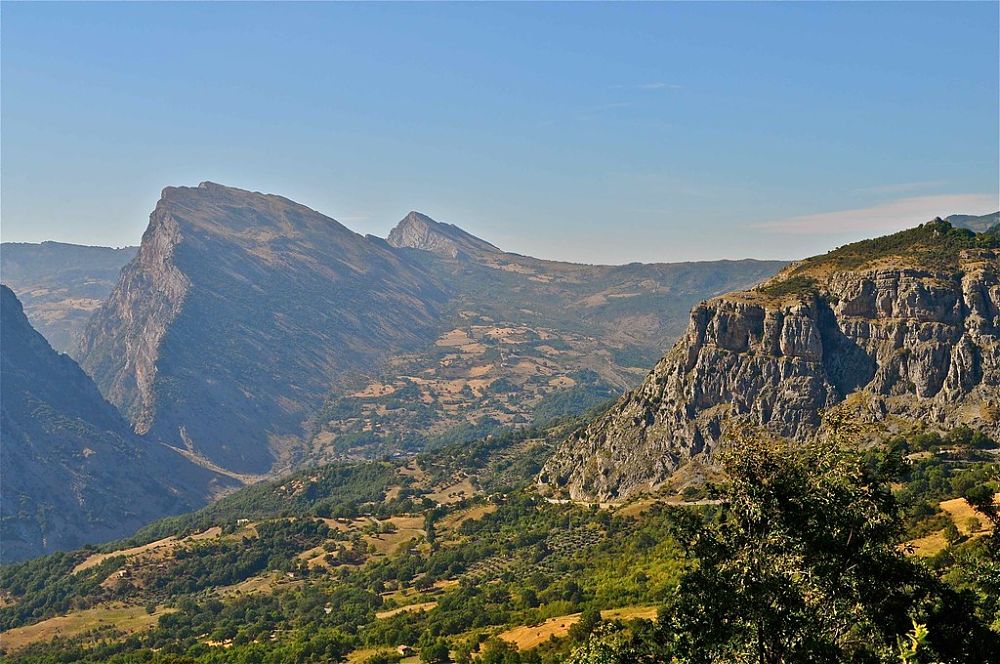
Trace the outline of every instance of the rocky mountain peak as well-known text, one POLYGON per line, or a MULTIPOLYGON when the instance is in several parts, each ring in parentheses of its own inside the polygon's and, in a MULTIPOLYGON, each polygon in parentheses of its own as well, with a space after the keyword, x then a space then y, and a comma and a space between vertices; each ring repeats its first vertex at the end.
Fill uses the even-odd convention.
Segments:
POLYGON ((479 257, 490 254, 503 253, 497 247, 451 224, 441 223, 419 212, 411 211, 393 229, 386 239, 392 247, 417 249, 431 252, 452 258, 467 257, 479 257))
POLYGON ((762 286, 706 301, 693 308, 687 332, 657 364, 640 387, 624 396, 610 411, 568 439, 542 472, 540 481, 575 498, 617 499, 663 485, 692 460, 709 458, 731 427, 758 429, 797 441, 825 432, 828 423, 846 412, 855 426, 864 426, 875 437, 912 427, 968 425, 996 437, 1000 432, 1000 258, 1000 240, 994 235, 976 233, 936 220, 900 233, 850 245, 790 265, 762 286))
POLYGON ((348 230, 333 219, 283 197, 203 182, 199 187, 167 187, 156 206, 136 257, 125 267, 111 295, 92 318, 82 336, 79 357, 106 397, 129 419, 138 433, 156 435, 175 447, 197 453, 226 468, 258 473, 268 470, 287 439, 301 433, 302 421, 320 406, 338 376, 350 370, 367 368, 382 357, 423 342, 435 323, 434 311, 442 296, 436 283, 382 242, 376 242, 348 230))

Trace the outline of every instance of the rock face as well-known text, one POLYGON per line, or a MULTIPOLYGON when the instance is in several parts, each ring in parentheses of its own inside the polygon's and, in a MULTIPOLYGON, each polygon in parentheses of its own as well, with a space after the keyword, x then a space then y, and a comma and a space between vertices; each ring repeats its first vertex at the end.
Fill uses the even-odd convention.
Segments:
POLYGON ((110 294, 124 265, 134 257, 138 247, 115 248, 77 245, 48 241, 37 244, 29 243, 1 243, 0 281, 8 285, 18 296, 31 323, 57 351, 74 354, 82 331, 88 319, 110 294))
POLYGON ((951 228, 946 222, 935 221, 897 235, 848 247, 793 265, 762 287, 713 299, 693 308, 687 332, 647 376, 646 381, 603 416, 568 439, 542 472, 541 481, 578 499, 620 499, 661 485, 687 461, 709 455, 724 439, 728 425, 738 424, 761 428, 798 441, 824 431, 824 413, 858 407, 852 418, 865 420, 875 429, 890 431, 909 423, 934 426, 969 425, 995 437, 1000 434, 1000 288, 997 238, 951 228))
POLYGON ((212 493, 233 483, 195 466, 167 448, 137 438, 113 406, 104 400, 93 383, 70 357, 56 353, 30 325, 13 291, 0 285, 0 357, 3 379, 0 383, 0 469, 4 488, 0 497, 0 561, 6 562, 123 536, 154 519, 192 509, 205 503, 212 493))
POLYGON ((206 182, 197 187, 167 187, 152 214, 137 256, 126 266, 111 296, 90 321, 80 346, 82 363, 104 393, 131 421, 137 432, 150 435, 234 472, 266 473, 282 449, 282 439, 302 434, 304 421, 316 411, 341 376, 352 370, 369 368, 384 357, 429 340, 443 295, 434 278, 395 253, 384 241, 358 235, 328 217, 281 197, 245 191, 206 182))
POLYGON ((453 225, 438 222, 418 212, 412 211, 388 234, 387 241, 392 247, 417 249, 431 252, 452 258, 467 257, 477 257, 502 252, 497 247, 453 225))

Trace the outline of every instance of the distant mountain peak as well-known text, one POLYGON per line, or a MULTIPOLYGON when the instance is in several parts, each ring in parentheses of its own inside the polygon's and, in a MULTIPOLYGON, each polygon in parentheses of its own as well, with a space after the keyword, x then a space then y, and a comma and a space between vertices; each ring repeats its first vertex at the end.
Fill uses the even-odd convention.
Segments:
POLYGON ((454 258, 465 256, 472 257, 503 252, 496 246, 469 233, 454 225, 438 222, 423 213, 411 210, 393 229, 386 240, 392 247, 419 249, 454 258))
POLYGON ((985 232, 1000 223, 1000 211, 980 216, 974 215, 953 214, 945 219, 956 227, 968 229, 978 233, 985 232))

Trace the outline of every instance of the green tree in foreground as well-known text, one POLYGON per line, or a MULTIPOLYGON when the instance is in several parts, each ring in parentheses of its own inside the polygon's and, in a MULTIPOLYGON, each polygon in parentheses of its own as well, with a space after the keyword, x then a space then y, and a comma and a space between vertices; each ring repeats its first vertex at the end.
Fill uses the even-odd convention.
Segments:
POLYGON ((886 455, 865 455, 852 448, 828 442, 797 444, 749 441, 734 447, 720 459, 730 482, 723 488, 723 517, 709 527, 690 528, 686 538, 696 566, 683 578, 661 626, 664 642, 679 659, 692 662, 856 662, 893 660, 897 637, 910 631, 914 619, 928 627, 928 651, 945 659, 986 662, 996 637, 973 621, 971 604, 936 579, 920 563, 906 557, 898 546, 902 524, 888 483, 898 470, 898 460, 886 455))
POLYGON ((720 518, 706 520, 678 513, 680 535, 692 563, 668 604, 662 609, 653 635, 634 628, 631 639, 598 634, 576 654, 575 662, 741 662, 763 664, 802 662, 899 662, 900 638, 921 624, 920 661, 987 662, 1000 650, 996 635, 976 620, 973 602, 944 585, 919 562, 907 558, 898 548, 902 524, 888 483, 899 470, 899 459, 885 454, 865 454, 835 443, 795 444, 745 440, 719 457, 728 481, 720 490, 720 518))

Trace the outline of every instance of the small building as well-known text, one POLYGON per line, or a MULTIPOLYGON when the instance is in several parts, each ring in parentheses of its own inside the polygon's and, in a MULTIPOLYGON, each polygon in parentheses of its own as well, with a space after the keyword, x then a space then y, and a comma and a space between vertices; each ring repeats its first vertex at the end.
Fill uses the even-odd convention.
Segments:
POLYGON ((397 652, 400 656, 405 657, 413 656, 415 653, 414 649, 410 646, 406 645, 401 645, 397 647, 397 652))

